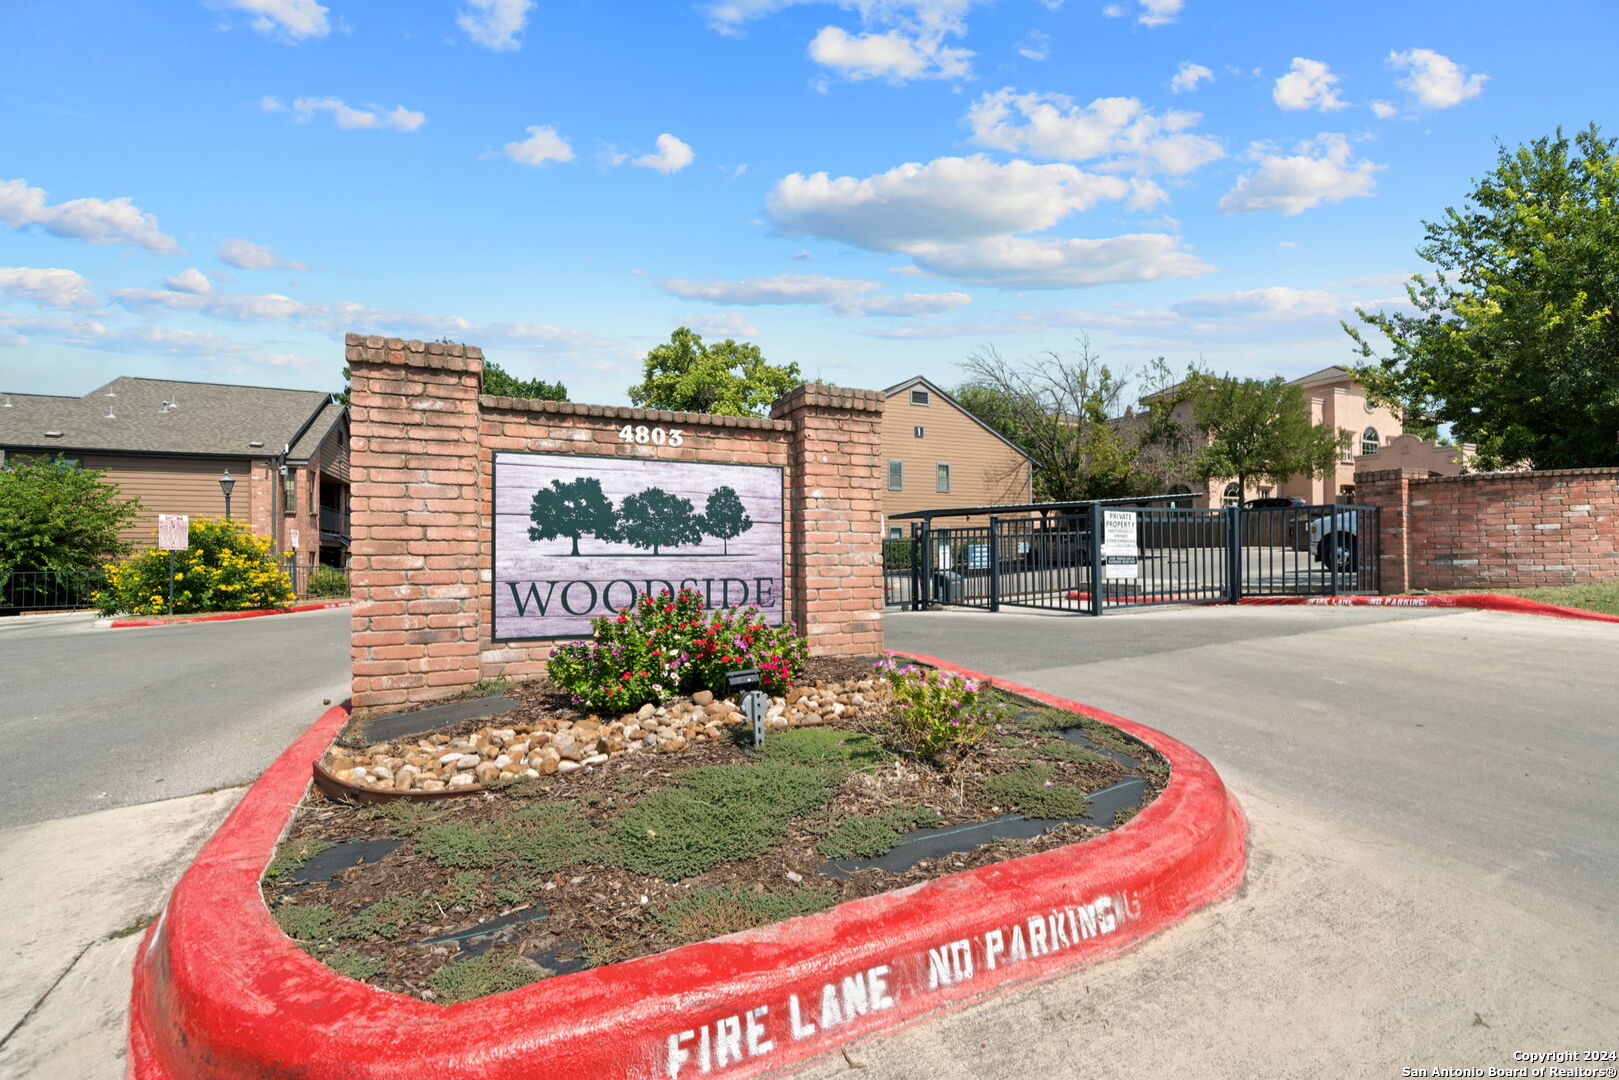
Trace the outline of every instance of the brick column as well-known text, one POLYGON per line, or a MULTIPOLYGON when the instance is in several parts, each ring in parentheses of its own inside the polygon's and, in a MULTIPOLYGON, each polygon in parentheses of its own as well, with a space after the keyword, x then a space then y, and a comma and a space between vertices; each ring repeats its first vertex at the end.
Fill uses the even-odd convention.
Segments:
POLYGON ((881 424, 885 398, 876 391, 847 389, 807 383, 774 402, 771 417, 792 423, 789 493, 788 607, 801 632, 807 634, 812 652, 819 655, 875 655, 882 649, 881 500, 881 424))
POLYGON ((1413 480, 1427 478, 1427 470, 1405 468, 1356 473, 1354 477, 1356 504, 1379 507, 1379 546, 1381 592, 1387 596, 1408 593, 1413 586, 1413 572, 1411 543, 1409 483, 1413 480))
POLYGON ((474 347, 347 335, 346 356, 351 370, 352 704, 355 715, 364 716, 450 697, 479 679, 478 632, 484 598, 479 579, 479 393, 482 365, 481 351, 474 347))

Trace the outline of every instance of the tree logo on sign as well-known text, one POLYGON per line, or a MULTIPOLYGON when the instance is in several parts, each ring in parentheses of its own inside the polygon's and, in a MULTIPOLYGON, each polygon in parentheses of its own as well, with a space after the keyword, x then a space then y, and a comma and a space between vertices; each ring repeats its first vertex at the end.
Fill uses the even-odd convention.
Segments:
POLYGON ((728 556, 728 542, 753 528, 754 523, 736 490, 726 485, 709 494, 703 512, 697 513, 691 500, 654 487, 626 496, 616 508, 603 492, 597 477, 577 477, 571 481, 553 480, 550 486, 536 491, 531 500, 529 539, 536 542, 564 537, 571 539, 570 556, 580 556, 579 539, 588 534, 601 541, 650 550, 653 556, 662 557, 661 548, 700 545, 705 535, 720 539, 728 556))

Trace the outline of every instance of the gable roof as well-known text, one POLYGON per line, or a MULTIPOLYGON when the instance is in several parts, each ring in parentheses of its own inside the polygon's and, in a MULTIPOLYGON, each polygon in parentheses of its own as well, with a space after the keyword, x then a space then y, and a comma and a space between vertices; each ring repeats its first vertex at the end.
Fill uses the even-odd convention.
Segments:
POLYGON ((1340 366, 1332 365, 1290 381, 1289 385, 1305 386, 1317 383, 1345 380, 1353 381, 1353 376, 1345 369, 1340 366))
POLYGON ((322 437, 332 425, 314 423, 331 409, 334 419, 343 412, 325 392, 121 376, 81 397, 11 393, 0 396, 0 447, 261 457, 279 456, 289 444, 303 445, 302 438, 318 426, 322 437), (59 437, 47 437, 45 432, 61 432, 59 437))
POLYGON ((1039 462, 1017 445, 983 421, 948 393, 924 377, 916 376, 883 390, 885 397, 891 398, 897 394, 919 385, 925 386, 931 393, 943 399, 984 430, 1024 457, 1031 465, 1038 466, 1039 462))

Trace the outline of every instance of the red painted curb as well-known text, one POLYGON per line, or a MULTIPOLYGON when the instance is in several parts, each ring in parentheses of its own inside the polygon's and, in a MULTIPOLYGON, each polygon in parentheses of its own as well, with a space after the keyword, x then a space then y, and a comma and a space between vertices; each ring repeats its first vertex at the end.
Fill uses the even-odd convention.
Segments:
POLYGON ((1547 604, 1523 598, 1497 594, 1464 594, 1462 595, 1314 597, 1264 597, 1244 598, 1239 603, 1257 605, 1323 606, 1362 606, 1428 608, 1467 608, 1611 623, 1619 623, 1619 617, 1590 611, 1547 604))
POLYGON ((778 924, 444 1008, 339 976, 302 952, 280 932, 260 898, 258 880, 309 781, 309 767, 348 716, 342 707, 330 710, 265 772, 184 874, 136 956, 127 1075, 136 1080, 476 1077, 482 1080, 754 1076, 833 1051, 849 1040, 967 1002, 1002 986, 1044 978, 1119 954, 1151 934, 1238 889, 1245 870, 1246 820, 1205 758, 1161 732, 1004 681, 1008 690, 1115 724, 1156 748, 1173 766, 1167 789, 1129 824, 1094 840, 945 877, 778 924))
POLYGON ((341 600, 328 602, 310 603, 283 608, 213 613, 162 619, 124 619, 113 621, 108 626, 113 629, 173 625, 202 622, 224 621, 304 612, 350 606, 353 601, 341 600))

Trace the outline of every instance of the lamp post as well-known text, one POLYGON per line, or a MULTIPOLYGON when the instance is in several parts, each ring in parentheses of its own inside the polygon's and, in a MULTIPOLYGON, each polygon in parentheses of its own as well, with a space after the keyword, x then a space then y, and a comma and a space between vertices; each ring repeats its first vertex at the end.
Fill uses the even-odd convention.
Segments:
POLYGON ((218 481, 225 500, 225 515, 228 522, 231 518, 231 494, 236 480, 229 474, 228 466, 218 481))

